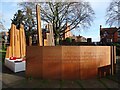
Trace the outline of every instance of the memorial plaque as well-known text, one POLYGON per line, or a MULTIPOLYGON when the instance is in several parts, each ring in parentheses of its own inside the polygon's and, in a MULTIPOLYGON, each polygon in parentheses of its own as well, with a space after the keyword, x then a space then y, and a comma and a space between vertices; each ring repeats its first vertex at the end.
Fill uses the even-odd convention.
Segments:
POLYGON ((68 46, 70 47, 66 46, 62 46, 62 62, 69 61, 79 61, 80 59, 80 49, 79 51, 80 47, 78 46, 68 46))
POLYGON ((98 73, 97 69, 99 66, 103 66, 111 64, 109 63, 110 61, 110 51, 109 46, 107 47, 95 46, 97 47, 93 46, 81 46, 80 49, 80 75, 81 79, 85 79, 93 77, 95 77, 98 73), (109 53, 106 53, 106 51, 107 49, 109 53), (89 75, 88 73, 89 71, 89 75))
POLYGON ((61 62, 62 56, 62 47, 58 46, 55 47, 51 46, 45 46, 47 47, 42 47, 43 49, 43 61, 48 61, 61 62))

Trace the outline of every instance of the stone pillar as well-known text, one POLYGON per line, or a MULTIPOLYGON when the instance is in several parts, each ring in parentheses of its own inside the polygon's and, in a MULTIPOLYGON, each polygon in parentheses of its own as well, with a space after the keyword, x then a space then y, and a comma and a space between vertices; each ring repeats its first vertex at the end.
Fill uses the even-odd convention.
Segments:
POLYGON ((24 57, 23 52, 24 54, 23 50, 24 52, 23 40, 24 42, 23 38, 24 40, 23 36, 23 32, 24 28, 23 30, 23 25, 20 25, 19 35, 20 39, 20 57, 24 57))
POLYGON ((46 38, 50 41, 48 42, 49 44, 47 45, 51 46, 55 46, 54 39, 54 35, 52 26, 49 22, 48 26, 47 24, 46 27, 47 28, 49 32, 49 36, 46 38))
POLYGON ((46 33, 47 41, 47 46, 50 46, 50 33, 46 33))
POLYGON ((33 37, 29 36, 29 46, 33 45, 32 44, 32 38, 33 37))
POLYGON ((23 56, 26 56, 26 40, 24 28, 23 26, 22 28, 23 40, 23 56))
POLYGON ((15 32, 16 26, 13 24, 11 24, 10 35, 10 40, 11 52, 11 56, 14 56, 14 49, 15 41, 14 40, 15 36, 15 32))
POLYGON ((26 43, 25 32, 24 34, 25 30, 24 32, 24 26, 22 25, 20 25, 20 46, 21 52, 20 50, 21 54, 21 58, 22 57, 26 56, 26 43))
POLYGON ((48 44, 47 39, 44 39, 44 46, 48 46, 48 44))
POLYGON ((15 53, 15 57, 18 57, 19 59, 20 55, 20 41, 19 30, 17 28, 15 31, 15 51, 14 49, 15 53))
POLYGON ((40 8, 37 4, 36 6, 36 12, 37 20, 37 24, 38 36, 38 44, 39 46, 43 46, 42 38, 42 34, 41 23, 40 12, 40 8))
POLYGON ((12 51, 11 46, 8 46, 7 49, 6 53, 6 57, 4 58, 10 58, 12 56, 11 49, 12 51))
POLYGON ((49 24, 50 37, 50 46, 55 46, 54 39, 54 37, 53 28, 51 24, 49 24))
POLYGON ((20 30, 16 29, 16 26, 13 24, 11 24, 10 37, 10 46, 7 47, 6 58, 8 58, 12 56, 15 57, 19 57, 17 58, 22 57, 26 56, 26 42, 24 30, 24 26, 22 25, 20 25, 20 30))

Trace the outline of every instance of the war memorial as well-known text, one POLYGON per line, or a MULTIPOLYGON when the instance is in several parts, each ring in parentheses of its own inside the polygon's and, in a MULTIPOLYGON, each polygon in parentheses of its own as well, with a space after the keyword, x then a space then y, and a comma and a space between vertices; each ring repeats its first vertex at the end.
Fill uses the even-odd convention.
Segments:
POLYGON ((49 33, 47 33, 47 38, 43 40, 42 35, 41 23, 40 12, 40 8, 37 4, 36 8, 37 24, 38 38, 38 42, 37 46, 27 46, 26 43, 24 31, 24 26, 20 25, 20 29, 18 31, 13 23, 11 26, 10 35, 10 46, 7 47, 6 59, 5 60, 5 65, 15 72, 17 72, 25 70, 26 76, 27 77, 39 78, 44 79, 57 79, 62 80, 67 79, 69 80, 86 79, 92 78, 97 76, 102 77, 108 75, 113 75, 115 74, 116 64, 116 47, 114 46, 55 46, 54 41, 54 34, 52 28, 50 24, 47 25, 48 30, 49 28, 49 33), (16 57, 16 62, 14 61, 14 57, 16 57))

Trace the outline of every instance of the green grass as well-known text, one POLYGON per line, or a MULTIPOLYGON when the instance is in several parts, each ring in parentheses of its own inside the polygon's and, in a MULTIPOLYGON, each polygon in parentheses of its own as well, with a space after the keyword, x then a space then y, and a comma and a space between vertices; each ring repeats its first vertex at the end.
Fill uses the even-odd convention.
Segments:
POLYGON ((2 59, 2 63, 4 63, 5 55, 6 57, 6 52, 0 52, 0 58, 2 59))
POLYGON ((6 50, 0 50, 0 53, 6 52, 6 50))

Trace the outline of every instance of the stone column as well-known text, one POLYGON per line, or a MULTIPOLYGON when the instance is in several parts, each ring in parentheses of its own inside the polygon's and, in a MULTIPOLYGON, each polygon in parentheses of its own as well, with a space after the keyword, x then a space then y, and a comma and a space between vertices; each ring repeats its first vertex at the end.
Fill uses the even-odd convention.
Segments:
POLYGON ((47 39, 44 39, 44 46, 48 46, 48 44, 47 39))
POLYGON ((4 58, 10 58, 12 56, 11 49, 12 51, 11 46, 8 46, 7 49, 6 53, 6 57, 4 58))
POLYGON ((14 50, 15 40, 14 42, 15 34, 14 36, 16 27, 14 24, 11 24, 10 35, 10 40, 11 52, 11 56, 14 56, 14 50))
POLYGON ((49 43, 48 45, 51 46, 55 46, 54 39, 54 35, 52 25, 50 23, 46 25, 46 30, 47 28, 49 32, 49 36, 48 34, 47 39, 49 40, 48 44, 49 43))
POLYGON ((24 49, 23 44, 23 38, 24 40, 23 35, 23 25, 20 25, 19 35, 20 39, 20 57, 23 57, 23 47, 24 49))
POLYGON ((38 44, 39 46, 43 46, 42 38, 42 34, 41 23, 40 12, 40 8, 37 4, 36 6, 36 12, 37 20, 37 24, 38 36, 38 44))
POLYGON ((32 44, 32 38, 33 37, 29 36, 29 46, 33 45, 32 44))
POLYGON ((54 39, 54 37, 53 28, 51 24, 49 24, 50 37, 50 46, 55 46, 54 39))
POLYGON ((22 34, 23 38, 23 56, 26 56, 26 39, 25 34, 24 27, 22 27, 22 32, 23 36, 22 34))
POLYGON ((19 59, 20 55, 20 41, 19 30, 17 28, 15 31, 15 51, 14 49, 15 53, 15 57, 18 57, 19 59))
POLYGON ((47 41, 47 46, 50 46, 50 33, 46 33, 47 41))

